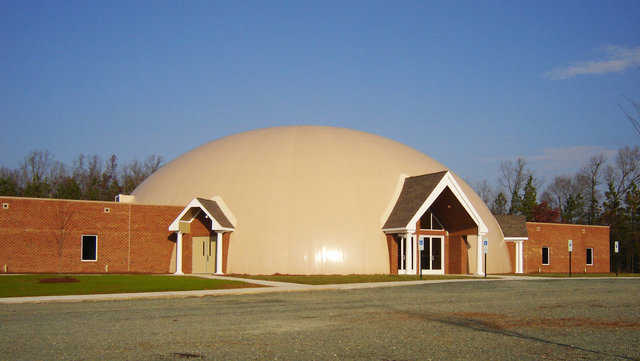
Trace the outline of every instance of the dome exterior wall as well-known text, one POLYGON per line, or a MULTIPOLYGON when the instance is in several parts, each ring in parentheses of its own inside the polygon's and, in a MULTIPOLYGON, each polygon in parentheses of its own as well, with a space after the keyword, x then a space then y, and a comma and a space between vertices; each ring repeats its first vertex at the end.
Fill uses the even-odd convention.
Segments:
MULTIPOLYGON (((445 166, 416 150, 395 141, 376 135, 342 128, 311 126, 290 126, 255 130, 221 138, 198 147, 168 163, 151 176, 133 192, 136 203, 184 206, 196 197, 221 197, 235 219, 235 227, 229 247, 228 273, 269 274, 275 273, 302 274, 369 274, 389 272, 389 259, 386 239, 382 228, 403 176, 411 176, 447 170, 445 166)), ((511 271, 510 258, 499 226, 482 200, 466 183, 454 174, 457 181, 489 229, 489 258, 488 271, 492 273, 506 273, 511 271)), ((469 236, 469 269, 474 271, 477 243, 469 236)))

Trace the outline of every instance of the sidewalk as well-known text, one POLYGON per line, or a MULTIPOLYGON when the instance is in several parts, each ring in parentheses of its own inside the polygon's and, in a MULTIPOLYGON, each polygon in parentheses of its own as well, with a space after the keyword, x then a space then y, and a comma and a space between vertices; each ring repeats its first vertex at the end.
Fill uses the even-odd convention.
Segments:
POLYGON ((177 291, 134 293, 100 294, 82 295, 47 296, 17 297, 0 298, 0 304, 44 303, 49 302, 72 302, 95 301, 129 300, 171 298, 201 297, 208 296, 237 295, 288 292, 333 290, 342 290, 405 286, 427 284, 457 282, 496 281, 501 278, 486 279, 482 278, 465 279, 409 281, 381 282, 334 284, 326 285, 311 285, 281 282, 210 275, 190 275, 204 278, 234 280, 255 284, 259 284, 268 287, 254 288, 246 288, 215 290, 177 291))
POLYGON ((426 280, 383 282, 354 283, 319 285, 312 285, 291 283, 211 275, 190 275, 204 278, 234 280, 266 286, 261 288, 247 288, 216 290, 177 291, 133 293, 77 295, 53 296, 15 297, 0 298, 0 304, 12 304, 58 302, 106 301, 121 300, 129 300, 171 298, 201 297, 208 296, 237 295, 288 292, 365 289, 369 288, 394 287, 428 284, 463 282, 505 281, 550 280, 584 280, 619 279, 633 279, 640 280, 640 277, 546 277, 524 276, 492 275, 487 278, 483 277, 460 279, 426 280))

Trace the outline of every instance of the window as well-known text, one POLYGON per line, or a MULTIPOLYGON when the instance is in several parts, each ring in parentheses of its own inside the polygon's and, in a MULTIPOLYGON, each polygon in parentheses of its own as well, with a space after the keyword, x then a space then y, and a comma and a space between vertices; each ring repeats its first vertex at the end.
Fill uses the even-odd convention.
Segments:
POLYGON ((82 245, 81 249, 82 261, 97 261, 97 235, 82 235, 82 245))
POLYGON ((432 209, 428 209, 423 215, 420 219, 420 225, 421 229, 432 230, 443 230, 444 228, 442 224, 431 210, 432 209))
POLYGON ((547 247, 542 247, 542 264, 545 265, 549 265, 549 248, 547 247))
POLYGON ((586 264, 589 265, 593 265, 593 248, 587 248, 586 251, 586 264))

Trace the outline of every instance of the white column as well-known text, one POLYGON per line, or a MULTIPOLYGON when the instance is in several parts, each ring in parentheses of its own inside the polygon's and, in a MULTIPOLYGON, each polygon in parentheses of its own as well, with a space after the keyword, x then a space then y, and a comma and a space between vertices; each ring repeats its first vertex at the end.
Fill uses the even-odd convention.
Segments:
POLYGON ((405 251, 405 241, 404 237, 401 237, 400 240, 400 257, 401 263, 399 266, 399 270, 405 271, 404 270, 406 269, 406 255, 404 251, 405 251))
POLYGON ((181 275, 183 274, 182 267, 182 232, 179 231, 177 235, 176 248, 176 271, 173 273, 176 275, 181 275))
POLYGON ((520 245, 518 241, 516 241, 514 242, 515 248, 515 256, 514 254, 515 262, 515 273, 521 273, 519 272, 520 268, 520 255, 519 257, 520 251, 520 245))
POLYGON ((477 238, 477 270, 476 275, 484 276, 483 252, 483 246, 482 235, 478 233, 477 238))
POLYGON ((516 273, 523 273, 523 241, 516 241, 516 273))
POLYGON ((415 236, 410 234, 410 241, 411 247, 410 247, 412 263, 412 270, 415 274, 419 274, 418 273, 417 259, 415 254, 417 249, 416 238, 415 236))
POLYGON ((223 233, 221 232, 216 232, 217 237, 216 242, 216 274, 223 274, 222 271, 222 237, 223 233))
POLYGON ((520 244, 520 272, 523 273, 524 273, 524 241, 521 241, 520 244))

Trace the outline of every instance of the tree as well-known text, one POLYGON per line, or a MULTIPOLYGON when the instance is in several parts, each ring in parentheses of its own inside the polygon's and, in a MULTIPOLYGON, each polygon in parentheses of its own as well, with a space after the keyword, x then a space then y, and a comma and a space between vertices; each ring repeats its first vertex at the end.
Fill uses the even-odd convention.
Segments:
POLYGON ((627 238, 633 240, 638 239, 637 232, 636 228, 638 223, 640 204, 640 190, 637 186, 635 182, 632 182, 625 196, 626 212, 626 217, 628 221, 628 227, 627 238))
POLYGON ((533 184, 533 176, 529 175, 527 182, 524 188, 524 194, 521 201, 520 206, 520 213, 526 217, 527 221, 531 221, 534 220, 534 211, 536 207, 537 203, 537 193, 536 188, 533 184))
POLYGON ((154 155, 149 157, 142 163, 136 160, 132 161, 129 165, 125 166, 123 173, 122 189, 124 193, 130 193, 150 175, 154 172, 159 169, 162 163, 162 158, 154 155))
POLYGON ((505 215, 507 212, 507 201, 506 197, 503 192, 499 192, 492 204, 491 209, 492 213, 496 215, 505 215))
POLYGON ((20 189, 18 183, 18 177, 15 171, 12 171, 4 167, 0 167, 0 195, 9 196, 17 196, 21 194, 20 189))
POLYGON ((67 178, 57 184, 54 193, 54 198, 63 199, 82 199, 82 191, 75 179, 71 177, 67 177, 67 178))
POLYGON ((640 135, 640 102, 635 101, 628 98, 627 99, 634 111, 627 111, 623 106, 619 104, 619 106, 625 115, 632 125, 635 131, 640 135))
POLYGON ((602 217, 605 223, 611 227, 611 240, 622 240, 621 223, 622 209, 620 196, 614 184, 611 180, 608 183, 608 188, 605 194, 605 198, 603 202, 603 212, 602 217))
POLYGON ((581 169, 580 174, 588 181, 586 199, 587 201, 587 208, 586 212, 587 224, 594 224, 598 219, 600 215, 599 199, 600 195, 598 188, 601 182, 601 174, 602 168, 606 160, 605 156, 602 154, 591 157, 588 163, 581 169))
POLYGON ((577 193, 578 194, 570 194, 568 198, 565 201, 565 203, 561 213, 562 222, 567 223, 581 223, 580 221, 584 215, 583 211, 584 209, 584 201, 581 194, 577 193))
POLYGON ((503 161, 500 165, 500 171, 501 175, 500 182, 502 186, 506 189, 511 197, 510 201, 509 214, 516 214, 520 208, 520 204, 521 198, 520 194, 523 186, 526 180, 531 173, 530 171, 526 169, 526 161, 522 158, 518 158, 515 163, 511 161, 503 161))
POLYGON ((558 209, 554 209, 549 206, 547 202, 543 201, 536 205, 533 211, 533 221, 538 222, 542 222, 555 223, 560 221, 560 212, 558 209))
POLYGON ((568 176, 557 176, 547 187, 541 198, 542 201, 546 201, 552 209, 556 209, 560 211, 562 222, 569 223, 585 223, 585 204, 583 195, 588 184, 587 179, 579 173, 572 177, 568 176))
POLYGON ((13 170, 0 166, 0 195, 12 196, 47 197, 70 199, 104 200, 111 201, 120 193, 130 193, 150 175, 162 166, 162 157, 155 155, 148 156, 143 162, 135 160, 119 168, 117 156, 113 153, 104 163, 98 155, 87 155, 81 154, 75 159, 71 169, 61 162, 55 161, 54 157, 47 150, 36 150, 30 152, 25 158, 19 169, 13 170))
POLYGON ((483 180, 480 182, 475 183, 473 187, 476 192, 487 205, 491 204, 493 200, 493 190, 491 186, 486 180, 483 180))
POLYGON ((605 177, 607 184, 612 181, 618 194, 625 194, 632 181, 636 183, 640 182, 640 147, 636 146, 633 149, 628 146, 618 149, 613 166, 610 165, 606 168, 605 177))
POLYGON ((33 151, 28 154, 21 167, 22 174, 24 182, 24 186, 23 195, 29 197, 49 197, 51 188, 49 184, 46 176, 51 166, 52 160, 51 154, 47 151, 39 150, 41 151, 33 151))

